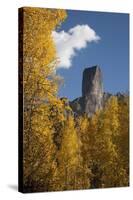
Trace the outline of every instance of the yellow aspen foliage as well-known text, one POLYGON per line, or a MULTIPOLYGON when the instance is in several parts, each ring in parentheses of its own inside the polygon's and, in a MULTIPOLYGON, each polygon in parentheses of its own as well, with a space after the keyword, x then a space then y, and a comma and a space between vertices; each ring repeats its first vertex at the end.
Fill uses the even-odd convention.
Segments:
POLYGON ((119 99, 119 124, 120 122, 119 130, 119 134, 117 138, 116 144, 118 148, 119 156, 120 163, 123 168, 125 171, 125 175, 124 180, 121 185, 128 186, 129 184, 129 97, 130 96, 126 95, 121 99, 119 99))
MULTIPOLYGON (((101 126, 101 111, 97 111, 89 120, 88 137, 88 150, 87 148, 88 154, 88 162, 87 160, 90 170, 91 168, 91 177, 90 182, 91 186, 89 187, 94 188, 100 188, 101 186, 101 172, 100 168, 101 164, 100 165, 101 158, 98 156, 101 156, 102 152, 101 151, 103 144, 103 140, 102 136, 99 132, 99 130, 101 126)), ((87 144, 86 145, 87 147, 87 144)))
POLYGON ((89 127, 90 128, 89 124, 90 124, 88 117, 85 115, 78 117, 77 121, 76 119, 77 125, 76 127, 78 135, 81 142, 81 151, 82 163, 83 173, 81 174, 82 180, 81 188, 87 189, 85 188, 90 188, 90 184, 91 176, 91 174, 92 176, 90 167, 91 165, 90 163, 91 161, 90 148, 91 144, 90 135, 90 131, 89 127))
POLYGON ((100 153, 98 155, 98 161, 99 165, 98 166, 100 177, 99 175, 100 183, 99 187, 115 187, 125 185, 125 182, 126 172, 122 165, 121 166, 121 161, 119 155, 118 149, 118 145, 116 144, 117 138, 119 134, 120 123, 119 118, 119 109, 118 98, 113 96, 108 100, 104 110, 101 113, 101 115, 99 119, 99 123, 98 134, 101 136, 98 140, 99 145, 97 146, 100 153))
POLYGON ((123 98, 125 99, 119 100, 119 120, 120 124, 119 131, 118 141, 119 149, 121 155, 121 159, 123 159, 125 163, 126 166, 128 166, 129 160, 129 98, 127 95, 123 98))
POLYGON ((91 169, 92 176, 91 181, 91 187, 93 188, 97 188, 104 187, 105 183, 107 188, 110 183, 109 174, 105 174, 107 173, 106 169, 108 169, 112 170, 111 167, 110 162, 115 162, 116 158, 117 160, 117 155, 116 146, 113 142, 114 138, 114 135, 118 133, 119 122, 118 121, 118 105, 117 98, 113 97, 108 100, 107 104, 103 110, 98 111, 94 114, 90 120, 88 131, 88 147, 87 151, 89 156, 88 161, 89 165, 91 169), (105 181, 105 177, 107 177, 108 183, 105 181), (104 174, 104 179, 103 177, 104 174))
MULTIPOLYGON (((60 189, 64 190, 68 190, 84 188, 83 187, 84 183, 82 182, 86 180, 83 180, 84 177, 81 175, 83 175, 82 160, 80 153, 80 141, 75 128, 74 118, 70 115, 67 119, 64 127, 63 136, 60 150, 58 153, 58 160, 59 178, 60 176, 58 184, 60 185, 60 189)), ((89 185, 88 183, 87 187, 89 185)))
POLYGON ((54 133, 53 140, 56 145, 57 149, 59 149, 61 144, 62 138, 64 127, 64 126, 66 119, 67 115, 72 113, 72 111, 69 105, 68 100, 69 99, 63 98, 61 99, 57 99, 55 103, 55 101, 50 104, 49 109, 49 114, 50 112, 49 118, 51 122, 53 130, 54 130, 54 133))
POLYGON ((117 97, 113 96, 108 100, 108 101, 105 108, 104 113, 104 125, 107 131, 108 131, 113 135, 117 135, 119 126, 118 111, 118 101, 117 97))
MULTIPOLYGON (((23 56, 22 65, 23 71, 24 105, 24 147, 24 156, 23 160, 24 172, 24 186, 25 190, 30 191, 48 191, 52 180, 54 181, 54 177, 56 173, 56 163, 55 161, 56 147, 53 141, 53 136, 54 132, 53 128, 53 124, 50 119, 51 112, 53 113, 50 109, 51 105, 58 106, 60 110, 63 105, 61 101, 57 96, 58 86, 58 78, 55 74, 56 60, 56 51, 52 36, 52 31, 64 20, 66 16, 66 12, 63 10, 55 10, 36 8, 23 8, 23 18, 24 22, 23 27, 23 56)), ((20 70, 21 72, 21 65, 20 70)))
POLYGON ((65 19, 66 15, 65 11, 61 10, 55 10, 36 8, 24 8, 24 13, 23 42, 23 59, 24 77, 23 75, 24 81, 24 91, 26 104, 33 103, 37 101, 41 101, 45 99, 51 99, 57 92, 58 87, 57 82, 57 77, 55 77, 54 72, 56 65, 56 51, 51 32, 56 28, 57 24, 58 25, 65 19))

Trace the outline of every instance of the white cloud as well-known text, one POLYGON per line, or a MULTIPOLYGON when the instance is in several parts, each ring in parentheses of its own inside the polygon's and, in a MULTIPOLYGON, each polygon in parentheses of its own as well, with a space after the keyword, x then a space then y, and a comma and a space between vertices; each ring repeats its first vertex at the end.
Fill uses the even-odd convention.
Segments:
POLYGON ((58 32, 54 31, 53 32, 52 34, 55 42, 57 51, 57 55, 59 58, 60 62, 58 66, 58 68, 70 68, 72 64, 72 59, 75 55, 76 57, 76 52, 82 49, 82 48, 86 48, 88 43, 93 42, 97 42, 100 38, 92 28, 91 28, 87 25, 76 25, 76 26, 70 29, 69 30, 68 32, 62 31, 58 32))

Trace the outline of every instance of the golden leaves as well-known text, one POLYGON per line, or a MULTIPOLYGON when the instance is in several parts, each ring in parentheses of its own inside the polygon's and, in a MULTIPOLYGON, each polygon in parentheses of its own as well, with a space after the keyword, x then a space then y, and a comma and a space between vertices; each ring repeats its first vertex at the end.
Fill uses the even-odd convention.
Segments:
POLYGON ((128 185, 128 142, 129 117, 128 98, 121 100, 114 96, 109 99, 104 109, 96 112, 90 119, 85 115, 76 118, 70 108, 68 99, 65 98, 59 99, 58 94, 60 79, 54 72, 57 64, 56 51, 51 32, 66 18, 66 13, 64 10, 33 8, 24 8, 24 31, 23 40, 24 44, 23 53, 23 66, 24 72, 23 76, 24 94, 24 139, 23 143, 24 147, 24 186, 29 191, 44 191, 59 190, 78 189, 102 187, 123 186, 128 185))

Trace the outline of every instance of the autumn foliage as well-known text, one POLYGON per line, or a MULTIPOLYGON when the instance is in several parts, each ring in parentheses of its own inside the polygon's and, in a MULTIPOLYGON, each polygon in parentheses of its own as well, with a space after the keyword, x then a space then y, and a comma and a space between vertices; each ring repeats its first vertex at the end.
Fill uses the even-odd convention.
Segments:
POLYGON ((23 153, 23 170, 24 192, 52 191, 80 189, 97 188, 128 186, 129 184, 129 128, 129 102, 128 95, 124 95, 122 99, 113 95, 107 102, 103 110, 98 111, 90 118, 86 115, 75 117, 70 107, 67 99, 58 97, 58 91, 60 83, 60 79, 55 72, 58 63, 57 61, 55 45, 52 36, 52 31, 60 25, 67 16, 65 10, 56 10, 36 8, 23 8, 24 17, 23 36, 23 67, 24 109, 23 153))

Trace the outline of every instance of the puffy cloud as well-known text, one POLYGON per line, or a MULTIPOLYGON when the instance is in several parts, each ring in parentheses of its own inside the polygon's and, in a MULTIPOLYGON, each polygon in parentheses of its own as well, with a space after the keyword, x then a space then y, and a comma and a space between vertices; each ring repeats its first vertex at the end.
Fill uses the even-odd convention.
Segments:
POLYGON ((63 31, 57 32, 55 31, 54 30, 52 34, 55 42, 57 51, 57 55, 59 58, 60 62, 58 66, 58 68, 70 68, 72 64, 72 59, 75 55, 76 57, 77 49, 78 51, 80 50, 87 47, 87 44, 91 42, 97 42, 100 38, 92 28, 87 25, 76 25, 76 26, 68 30, 68 32, 63 31))

